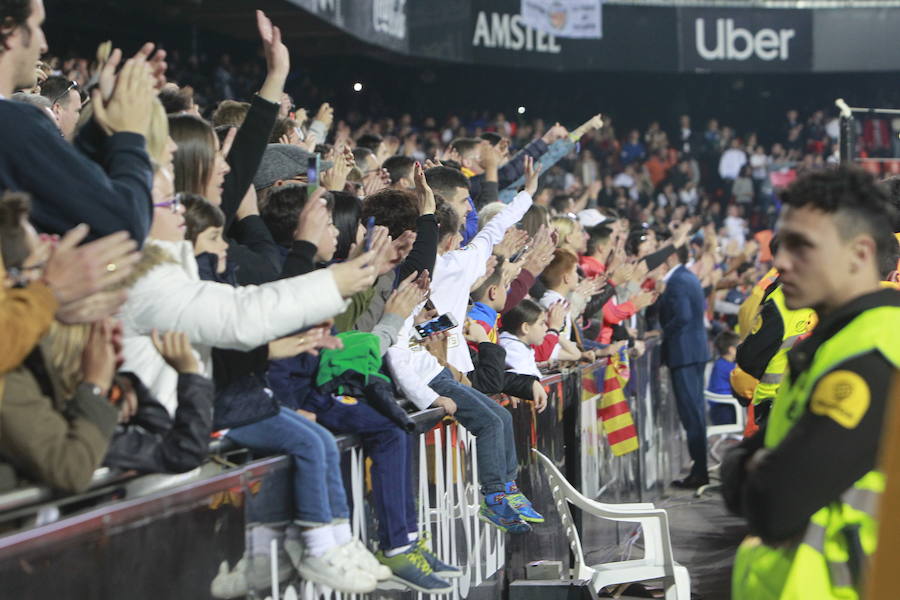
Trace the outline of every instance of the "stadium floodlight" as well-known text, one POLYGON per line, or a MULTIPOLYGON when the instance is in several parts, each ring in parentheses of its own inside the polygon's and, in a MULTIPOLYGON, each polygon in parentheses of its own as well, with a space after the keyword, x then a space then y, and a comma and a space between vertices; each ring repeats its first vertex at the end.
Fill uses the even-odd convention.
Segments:
POLYGON ((526 108, 523 106, 519 106, 517 110, 517 113, 520 114, 520 115, 525 113, 526 112, 526 108))
POLYGON ((356 92, 361 92, 363 88, 363 84, 359 82, 357 82, 353 84, 353 90, 356 92))

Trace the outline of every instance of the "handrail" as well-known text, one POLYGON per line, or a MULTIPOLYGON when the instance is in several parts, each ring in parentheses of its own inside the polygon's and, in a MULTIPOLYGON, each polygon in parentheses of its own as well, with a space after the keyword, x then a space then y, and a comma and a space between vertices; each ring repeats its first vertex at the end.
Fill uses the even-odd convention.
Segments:
MULTIPOLYGON (((88 490, 79 494, 63 494, 47 486, 35 485, 19 488, 0 495, 0 520, 23 516, 19 514, 12 515, 13 511, 21 511, 30 507, 35 509, 24 514, 37 511, 40 506, 57 500, 60 505, 74 503, 97 496, 97 492, 115 485, 119 485, 149 476, 156 476, 160 474, 140 474, 134 471, 126 471, 101 467, 94 472, 88 490)), ((410 419, 416 424, 418 429, 428 429, 446 415, 443 408, 432 408, 410 414, 410 419)), ((209 456, 219 456, 243 448, 225 437, 211 440, 209 444, 209 456)), ((339 450, 344 451, 362 444, 360 438, 354 435, 340 435, 335 437, 339 450)))

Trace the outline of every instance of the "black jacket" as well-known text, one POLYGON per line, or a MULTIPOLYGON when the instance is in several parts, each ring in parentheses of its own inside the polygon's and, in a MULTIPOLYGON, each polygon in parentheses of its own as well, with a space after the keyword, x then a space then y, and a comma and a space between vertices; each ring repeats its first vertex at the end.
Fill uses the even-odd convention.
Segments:
MULTIPOLYGON (((268 345, 263 345, 249 352, 216 348, 212 349, 213 370, 215 387, 214 420, 214 430, 236 427, 253 423, 275 415, 279 412, 279 406, 266 387, 265 377, 268 366, 268 345)), ((235 269, 230 256, 225 272, 221 274, 216 273, 217 257, 208 253, 203 253, 197 257, 200 279, 207 281, 214 281, 236 286, 235 269)))
POLYGON ((143 242, 149 230, 152 217, 152 171, 143 136, 132 133, 118 133, 108 136, 98 132, 92 122, 85 127, 74 146, 63 139, 54 123, 37 107, 16 102, 0 100, 0 120, 2 124, 3 142, 0 146, 0 191, 10 190, 27 192, 32 196, 31 220, 38 230, 61 235, 82 222, 90 226, 89 240, 123 230, 139 243, 143 242))
POLYGON ((238 267, 237 278, 239 285, 261 284, 278 279, 281 270, 277 247, 268 229, 259 217, 255 215, 236 221, 236 213, 260 165, 278 113, 279 105, 268 101, 258 96, 254 96, 244 122, 238 130, 227 159, 231 171, 226 175, 223 185, 221 208, 226 217, 225 230, 229 247, 229 255, 238 267))
POLYGON ((130 379, 138 399, 138 411, 126 424, 118 424, 103 463, 107 467, 136 470, 146 473, 181 473, 196 468, 206 459, 212 424, 213 385, 210 380, 200 375, 192 374, 180 374, 178 381, 178 405, 174 420, 168 412, 150 393, 137 376, 132 373, 120 373, 130 379))
POLYGON ((514 373, 506 371, 505 359, 506 355, 505 349, 500 345, 489 342, 481 342, 478 347, 478 353, 469 348, 474 367, 473 371, 466 374, 471 383, 472 387, 486 395, 493 395, 503 393, 519 398, 533 400, 533 382, 538 379, 533 376, 514 373))

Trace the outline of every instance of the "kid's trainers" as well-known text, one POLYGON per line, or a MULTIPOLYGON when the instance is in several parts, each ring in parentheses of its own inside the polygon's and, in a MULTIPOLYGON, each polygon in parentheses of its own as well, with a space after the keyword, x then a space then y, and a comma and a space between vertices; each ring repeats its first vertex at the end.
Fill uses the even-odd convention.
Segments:
POLYGON ((528 533, 532 530, 531 526, 522 519, 519 514, 510 507, 505 501, 506 495, 502 492, 486 494, 480 507, 479 517, 506 532, 519 534, 524 533, 528 533))
POLYGON ((533 523, 542 523, 545 521, 544 517, 533 508, 532 504, 525 495, 520 492, 515 482, 510 482, 506 484, 506 495, 505 500, 509 507, 525 521, 533 523))
POLYGON ((454 589, 452 585, 435 574, 425 557, 419 551, 415 543, 407 551, 388 557, 380 550, 375 554, 376 559, 383 565, 389 568, 393 574, 390 579, 417 591, 428 594, 440 594, 450 592, 454 589))
POLYGON ((428 546, 429 537, 429 533, 422 533, 419 537, 416 543, 416 548, 425 558, 436 575, 442 578, 455 578, 463 576, 462 570, 458 567, 445 563, 439 559, 436 555, 432 553, 428 546))

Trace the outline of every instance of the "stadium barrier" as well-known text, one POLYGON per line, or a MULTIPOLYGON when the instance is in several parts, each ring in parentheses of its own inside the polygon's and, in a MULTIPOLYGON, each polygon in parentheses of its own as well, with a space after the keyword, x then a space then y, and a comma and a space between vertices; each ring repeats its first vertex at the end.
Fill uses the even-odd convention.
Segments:
MULTIPOLYGON (((224 440, 211 444, 211 460, 195 471, 177 476, 140 475, 99 470, 88 493, 60 498, 44 487, 24 488, 0 497, 0 578, 9 597, 46 598, 211 598, 210 584, 217 574, 232 569, 253 543, 246 525, 265 520, 265 512, 290 499, 290 462, 283 456, 256 458, 224 440)), ((419 439, 413 467, 420 529, 429 533, 433 550, 445 560, 463 567, 463 576, 455 580, 451 599, 500 598, 508 582, 525 578, 525 565, 538 559, 570 564, 568 544, 544 474, 529 450, 537 447, 584 495, 607 502, 651 501, 660 497, 666 483, 678 474, 687 459, 679 420, 659 362, 658 345, 650 344, 644 356, 632 361, 625 394, 634 422, 638 449, 616 457, 596 415, 603 395, 583 392, 597 365, 568 370, 542 380, 549 394, 547 410, 537 414, 529 402, 512 409, 517 438, 521 487, 547 519, 526 536, 504 535, 478 518, 479 502, 475 438, 437 408, 414 414, 419 439)), ((374 543, 377 524, 367 496, 370 488, 366 460, 357 437, 338 437, 343 456, 344 479, 352 505, 351 525, 356 534, 374 543)), ((296 579, 255 591, 258 598, 336 598, 342 595, 296 579)), ((611 525, 592 541, 613 557, 636 536, 632 527, 611 525)), ((377 592, 380 598, 410 599, 413 593, 390 584, 377 592)))

